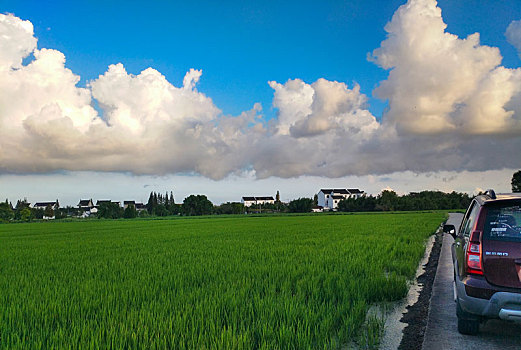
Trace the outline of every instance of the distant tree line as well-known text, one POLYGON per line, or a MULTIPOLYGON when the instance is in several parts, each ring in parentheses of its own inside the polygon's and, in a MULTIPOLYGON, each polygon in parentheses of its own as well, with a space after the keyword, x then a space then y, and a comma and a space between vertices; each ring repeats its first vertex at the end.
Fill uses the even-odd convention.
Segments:
MULTIPOLYGON (((92 216, 109 219, 130 218, 152 216, 160 216, 183 215, 187 216, 210 215, 274 213, 304 213, 311 212, 316 203, 317 198, 300 198, 293 200, 286 204, 281 202, 278 196, 274 204, 268 203, 245 207, 243 203, 231 202, 215 205, 204 195, 191 195, 185 198, 182 204, 175 204, 173 192, 163 194, 151 192, 145 210, 138 211, 133 204, 127 205, 123 208, 116 202, 104 202, 99 205, 97 214, 92 216)), ((438 210, 461 209, 467 208, 471 200, 468 194, 455 192, 447 193, 436 191, 425 191, 399 196, 393 191, 385 190, 377 196, 365 196, 340 200, 338 204, 338 211, 345 212, 403 211, 418 210, 438 210)), ((28 201, 19 199, 14 207, 8 200, 0 203, 0 222, 26 222, 52 216, 57 219, 82 215, 80 209, 70 206, 54 209, 50 206, 44 209, 31 208, 28 201)), ((512 179, 513 191, 517 185, 521 186, 521 171, 512 179)))
POLYGON ((176 215, 180 213, 180 206, 175 203, 173 193, 171 190, 170 195, 166 191, 165 195, 159 194, 161 193, 151 192, 148 201, 146 205, 147 209, 149 215, 161 216, 176 215))
POLYGON ((439 191, 431 191, 413 192, 406 195, 398 196, 395 191, 384 190, 377 196, 364 196, 357 198, 349 198, 338 201, 338 211, 349 212, 393 211, 431 210, 465 209, 470 205, 471 198, 468 194, 455 192, 447 193, 439 191))
POLYGON ((13 221, 24 222, 28 222, 37 219, 42 219, 45 217, 63 218, 67 217, 66 208, 57 208, 55 209, 50 205, 43 209, 37 208, 31 208, 26 199, 22 200, 18 200, 14 207, 7 199, 5 201, 0 203, 0 222, 9 222, 13 221))
POLYGON ((288 211, 294 213, 302 213, 311 212, 314 204, 314 200, 310 198, 298 198, 300 199, 293 200, 289 202, 288 207, 288 211))

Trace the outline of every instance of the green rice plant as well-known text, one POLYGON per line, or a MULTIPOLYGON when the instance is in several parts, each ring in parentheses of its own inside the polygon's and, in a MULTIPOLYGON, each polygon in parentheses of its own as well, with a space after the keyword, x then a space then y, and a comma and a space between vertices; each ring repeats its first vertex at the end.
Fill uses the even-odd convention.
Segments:
MULTIPOLYGON (((371 304, 400 299, 407 294, 407 280, 413 277, 418 263, 423 255, 425 242, 445 217, 440 211, 402 214, 312 215, 264 217, 210 217, 194 219, 59 222, 0 225, 0 349, 58 348, 199 349, 336 349, 358 338, 371 304)), ((378 342, 377 326, 370 326, 370 344, 378 342)))

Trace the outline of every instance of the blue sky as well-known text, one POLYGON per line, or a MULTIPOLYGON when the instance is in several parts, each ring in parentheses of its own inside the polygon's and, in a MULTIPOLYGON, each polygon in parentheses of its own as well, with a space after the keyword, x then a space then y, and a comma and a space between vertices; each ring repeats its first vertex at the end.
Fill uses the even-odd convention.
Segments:
POLYGON ((518 155, 521 139, 521 0, 490 1, 476 0, 254 1, 22 1, 0 0, 0 195, 33 200, 64 199, 66 204, 75 204, 76 197, 98 196, 122 200, 147 198, 149 191, 173 190, 183 196, 192 193, 207 193, 214 202, 237 200, 243 195, 266 195, 280 190, 283 199, 314 195, 320 187, 359 187, 374 195, 386 187, 402 192, 436 189, 472 192, 488 186, 508 192, 511 173, 521 167, 518 155))
MULTIPOLYGON (((378 119, 387 103, 371 96, 373 90, 389 73, 368 61, 366 55, 378 47, 385 38, 384 27, 398 7, 406 1, 361 0, 357 1, 153 1, 2 1, 1 12, 14 14, 33 23, 40 47, 57 49, 65 54, 67 61, 66 66, 82 78, 80 85, 103 74, 110 64, 122 62, 129 73, 137 74, 148 67, 154 67, 176 86, 181 85, 184 74, 191 68, 204 70, 198 89, 211 97, 223 113, 236 115, 260 102, 268 119, 274 115, 271 103, 273 91, 266 82, 273 80, 283 83, 289 79, 299 78, 310 84, 319 78, 344 82, 351 86, 354 81, 360 84, 362 92, 370 97, 369 109, 378 119)), ((521 18, 521 2, 516 0, 493 1, 469 0, 439 0, 448 31, 462 38, 479 31, 483 44, 499 47, 503 56, 503 66, 519 67, 519 59, 514 48, 506 40, 504 34, 509 22, 521 18)))

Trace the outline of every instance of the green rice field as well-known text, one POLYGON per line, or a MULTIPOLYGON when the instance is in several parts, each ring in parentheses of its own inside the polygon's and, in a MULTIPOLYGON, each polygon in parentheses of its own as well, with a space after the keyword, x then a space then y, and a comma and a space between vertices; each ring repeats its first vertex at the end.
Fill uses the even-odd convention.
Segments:
POLYGON ((240 217, 175 218, 164 220, 151 220, 54 222, 0 225, 0 349, 78 349, 82 348, 131 349, 333 349, 344 347, 358 337, 370 304, 401 299, 408 292, 407 280, 413 277, 424 250, 425 241, 446 217, 445 212, 422 213, 240 217))

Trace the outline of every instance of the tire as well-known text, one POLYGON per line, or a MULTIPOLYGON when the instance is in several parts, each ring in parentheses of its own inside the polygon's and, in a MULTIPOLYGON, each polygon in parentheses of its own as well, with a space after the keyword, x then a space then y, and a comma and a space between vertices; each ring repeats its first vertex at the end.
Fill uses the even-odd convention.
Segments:
POLYGON ((477 335, 479 332, 480 319, 475 316, 466 312, 461 309, 459 302, 457 302, 457 308, 458 328, 458 332, 465 335, 477 335))

